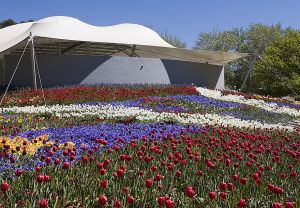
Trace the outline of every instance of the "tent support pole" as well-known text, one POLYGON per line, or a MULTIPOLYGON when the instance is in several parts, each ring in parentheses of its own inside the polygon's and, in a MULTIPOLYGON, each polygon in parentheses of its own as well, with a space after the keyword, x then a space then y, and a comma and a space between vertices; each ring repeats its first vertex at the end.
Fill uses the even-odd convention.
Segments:
POLYGON ((249 76, 255 65, 257 58, 257 54, 254 54, 254 56, 252 62, 251 62, 248 70, 246 74, 240 89, 239 91, 242 92, 246 84, 246 82, 249 76))
POLYGON ((36 73, 35 55, 34 45, 33 38, 32 34, 30 32, 31 48, 31 55, 32 71, 33 87, 34 90, 37 90, 37 86, 36 73))

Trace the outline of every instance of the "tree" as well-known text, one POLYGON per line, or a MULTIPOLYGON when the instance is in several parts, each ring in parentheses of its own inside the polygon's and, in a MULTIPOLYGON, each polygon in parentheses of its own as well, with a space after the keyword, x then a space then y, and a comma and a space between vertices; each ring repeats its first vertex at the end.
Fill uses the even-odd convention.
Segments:
MULTIPOLYGON (((205 33, 200 33, 197 40, 194 48, 196 49, 220 51, 235 52, 254 54, 257 53, 262 54, 266 48, 278 38, 282 36, 285 33, 280 24, 272 25, 255 24, 251 24, 247 29, 239 28, 234 28, 230 30, 221 32, 214 30, 213 32, 205 33)), ((241 85, 247 71, 250 63, 252 59, 251 58, 240 60, 227 64, 225 67, 225 78, 226 84, 229 88, 233 88, 234 85, 239 89, 241 85)), ((247 83, 245 90, 249 92, 253 92, 254 85, 257 83, 252 82, 251 79, 247 83)))
POLYGON ((269 46, 265 50, 262 57, 263 60, 257 63, 253 72, 253 81, 257 83, 261 87, 256 89, 257 92, 264 94, 269 94, 273 96, 283 96, 291 94, 294 96, 300 95, 300 33, 294 30, 288 29, 284 36, 280 37, 269 46))
POLYGON ((244 30, 241 28, 233 28, 232 30, 220 32, 215 29, 211 32, 206 33, 204 32, 200 33, 195 44, 194 49, 206 50, 217 51, 228 51, 237 52, 239 51, 244 39, 245 33, 244 35, 244 30))
MULTIPOLYGON (((12 19, 8 19, 6 20, 2 20, 4 21, 0 22, 0 29, 3 28, 17 24, 19 24, 13 20, 12 19)), ((31 19, 27 21, 22 21, 18 23, 20 23, 33 22, 33 20, 31 19)))
MULTIPOLYGON (((245 40, 245 31, 241 28, 233 28, 232 30, 226 31, 221 32, 214 29, 212 32, 204 33, 200 33, 196 42, 194 49, 204 50, 217 51, 240 52, 243 44, 245 40)), ((239 80, 237 80, 237 72, 241 67, 242 61, 238 61, 225 65, 225 81, 226 87, 235 89, 239 80)))
POLYGON ((172 45, 178 48, 186 48, 186 43, 180 39, 180 38, 175 35, 168 32, 161 32, 157 31, 153 25, 149 24, 144 24, 144 26, 149 28, 157 32, 160 36, 162 38, 167 42, 172 45))
POLYGON ((0 29, 3 28, 16 24, 16 22, 15 21, 11 19, 6 19, 8 20, 3 20, 0 24, 0 29))
POLYGON ((162 33, 160 35, 165 41, 174 46, 178 48, 186 48, 186 43, 183 41, 178 37, 170 33, 166 32, 162 33))

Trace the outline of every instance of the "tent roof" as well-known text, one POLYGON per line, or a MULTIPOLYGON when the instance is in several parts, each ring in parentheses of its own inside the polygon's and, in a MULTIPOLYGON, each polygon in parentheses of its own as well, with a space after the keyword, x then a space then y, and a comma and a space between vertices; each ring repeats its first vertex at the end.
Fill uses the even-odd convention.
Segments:
POLYGON ((55 16, 46 18, 33 22, 23 23, 4 28, 0 30, 0 53, 20 53, 28 38, 31 33, 34 37, 35 42, 37 45, 36 53, 59 54, 65 53, 68 54, 78 54, 103 55, 132 56, 167 59, 190 61, 193 62, 209 63, 218 65, 222 65, 231 61, 248 56, 248 54, 242 54, 223 52, 204 51, 198 50, 180 49, 171 45, 164 40, 154 31, 149 28, 135 24, 120 24, 112 26, 106 26, 102 27, 90 25, 74 18, 62 16, 55 16))

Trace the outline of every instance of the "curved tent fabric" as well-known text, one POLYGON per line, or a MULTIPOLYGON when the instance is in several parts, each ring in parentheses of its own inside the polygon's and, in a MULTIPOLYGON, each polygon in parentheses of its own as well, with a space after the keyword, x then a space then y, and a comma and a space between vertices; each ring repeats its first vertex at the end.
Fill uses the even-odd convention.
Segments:
POLYGON ((248 54, 242 54, 223 52, 204 51, 184 49, 177 48, 171 45, 161 38, 155 31, 143 26, 135 24, 122 24, 111 26, 100 27, 91 25, 84 23, 77 19, 69 17, 58 16, 46 18, 38 21, 14 25, 0 30, 0 54, 9 53, 18 48, 24 46, 24 41, 32 34, 38 43, 44 46, 43 53, 49 53, 49 49, 55 44, 62 42, 74 43, 66 48, 75 54, 81 54, 83 45, 87 43, 102 47, 103 45, 118 46, 120 49, 106 55, 123 56, 130 56, 188 61, 192 62, 207 63, 219 65, 223 65, 231 61, 248 56, 248 54))

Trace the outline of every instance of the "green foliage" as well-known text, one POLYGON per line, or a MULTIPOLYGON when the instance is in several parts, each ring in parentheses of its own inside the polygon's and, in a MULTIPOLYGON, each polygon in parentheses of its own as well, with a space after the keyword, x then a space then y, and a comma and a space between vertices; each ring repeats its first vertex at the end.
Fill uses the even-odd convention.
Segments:
POLYGON ((183 41, 178 37, 170 33, 166 32, 162 33, 160 35, 165 41, 174 46, 178 48, 186 48, 186 43, 183 41))
MULTIPOLYGON (((3 28, 17 24, 19 24, 13 20, 11 19, 5 19, 7 20, 2 20, 4 21, 0 22, 0 29, 3 28)), ((32 22, 34 20, 31 19, 27 21, 22 21, 18 23, 20 23, 32 22)))
POLYGON ((0 22, 0 29, 3 28, 16 24, 16 22, 15 21, 11 19, 6 19, 8 20, 2 20, 4 21, 0 22))
POLYGON ((213 32, 206 33, 204 32, 200 33, 196 42, 194 49, 208 50, 215 51, 230 51, 235 52, 240 50, 241 45, 242 45, 245 34, 243 30, 244 29, 236 28, 231 29, 233 30, 221 32, 216 30, 211 31, 213 32))
MULTIPOLYGON (((197 40, 194 49, 235 52, 248 53, 252 54, 257 53, 262 54, 266 48, 285 33, 280 24, 275 25, 253 24, 246 29, 242 28, 234 28, 230 30, 224 31, 216 31, 205 33, 200 33, 197 40)), ((241 60, 225 65, 225 79, 227 87, 240 89, 242 82, 249 67, 252 58, 241 60)), ((253 88, 257 84, 251 81, 248 81, 245 89, 249 92, 253 92, 253 88)))
POLYGON ((261 87, 255 90, 260 93, 273 95, 274 96, 284 96, 290 94, 297 95, 295 94, 300 94, 300 41, 300 33, 296 31, 289 29, 284 36, 280 37, 269 46, 265 50, 262 57, 264 61, 257 63, 255 68, 253 72, 253 80, 261 87))
POLYGON ((160 36, 162 38, 167 42, 172 45, 178 48, 186 48, 187 46, 185 42, 183 41, 177 36, 171 33, 167 32, 161 32, 157 31, 153 25, 151 24, 145 24, 144 26, 149 28, 157 32, 160 36))

